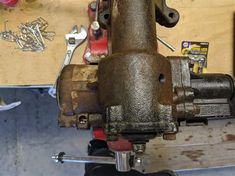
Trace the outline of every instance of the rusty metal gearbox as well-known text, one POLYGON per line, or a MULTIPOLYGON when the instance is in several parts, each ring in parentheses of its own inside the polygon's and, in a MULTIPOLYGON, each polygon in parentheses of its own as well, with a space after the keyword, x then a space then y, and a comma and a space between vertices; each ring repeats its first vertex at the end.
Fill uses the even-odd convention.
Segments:
POLYGON ((195 122, 200 122, 207 123, 207 119, 214 119, 229 118, 233 117, 232 111, 234 106, 231 101, 234 94, 234 80, 230 76, 222 74, 194 74, 189 71, 188 58, 182 57, 165 57, 157 52, 156 29, 155 21, 167 27, 172 27, 178 22, 179 18, 178 12, 169 8, 159 15, 159 9, 167 9, 161 8, 159 1, 147 0, 113 0, 109 2, 111 7, 110 16, 110 35, 111 43, 108 57, 101 59, 98 65, 72 65, 66 66, 62 72, 57 84, 58 102, 60 107, 59 126, 66 127, 88 128, 92 126, 99 127, 103 127, 108 140, 117 140, 121 136, 133 143, 145 143, 154 137, 163 135, 165 139, 173 139, 178 130, 179 124, 182 120, 188 123, 195 122))

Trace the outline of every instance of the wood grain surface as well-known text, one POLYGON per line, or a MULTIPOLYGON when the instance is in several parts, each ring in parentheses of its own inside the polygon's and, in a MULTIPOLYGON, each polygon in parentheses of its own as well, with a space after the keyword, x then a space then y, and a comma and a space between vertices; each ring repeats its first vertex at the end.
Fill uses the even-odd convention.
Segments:
MULTIPOLYGON (((0 6, 0 31, 3 30, 3 21, 9 19, 8 28, 15 31, 20 23, 34 20, 41 16, 49 22, 49 30, 53 30, 57 34, 54 41, 45 43, 47 47, 44 52, 40 53, 23 52, 15 47, 17 46, 13 43, 10 43, 0 40, 0 85, 35 85, 52 84, 55 80, 66 50, 64 35, 70 31, 74 24, 88 26, 87 5, 91 0, 39 0, 21 0, 17 7, 13 8, 7 8, 0 6)), ((160 44, 160 52, 165 55, 181 55, 181 42, 186 40, 197 41, 205 41, 210 42, 208 68, 208 72, 219 72, 233 74, 233 18, 235 10, 235 0, 177 0, 171 1, 167 0, 168 5, 175 8, 180 12, 181 16, 180 22, 175 28, 169 29, 157 25, 158 35, 176 47, 177 51, 173 53, 160 44)), ((82 63, 82 56, 86 45, 85 43, 77 49, 73 58, 72 63, 82 63)))
MULTIPOLYGON (((74 25, 84 25, 86 28, 88 24, 87 7, 89 0, 48 0, 21 0, 17 7, 13 8, 8 8, 0 7, 0 29, 3 29, 3 21, 9 19, 8 28, 17 31, 17 26, 21 23, 32 21, 42 16, 49 24, 48 30, 56 32, 56 36, 53 42, 47 41, 46 43, 46 47, 45 51, 40 53, 24 52, 16 48, 15 44, 0 40, 0 85, 33 85, 52 84, 55 80, 64 57, 66 49, 65 34, 70 32, 74 25)), ((75 51, 72 63, 82 63, 82 56, 86 46, 85 42, 75 51)))
POLYGON ((158 31, 158 35, 173 45, 177 49, 175 53, 173 53, 160 44, 160 52, 165 55, 181 55, 181 41, 192 41, 209 42, 210 44, 209 48, 208 65, 208 72, 213 72, 233 74, 233 55, 234 26, 235 0, 223 0, 225 1, 217 0, 176 0, 172 1, 168 0, 169 6, 176 8, 179 12, 181 16, 179 22, 176 27, 167 29, 158 25, 157 29, 158 31))
POLYGON ((215 121, 210 121, 208 126, 180 127, 180 131, 177 135, 177 141, 165 141, 160 138, 157 138, 151 141, 147 145, 146 161, 147 165, 146 170, 149 172, 153 172, 157 169, 158 171, 167 169, 176 170, 188 170, 210 168, 215 168, 235 166, 235 156, 234 158, 235 150, 235 122, 234 118, 229 120, 215 121))

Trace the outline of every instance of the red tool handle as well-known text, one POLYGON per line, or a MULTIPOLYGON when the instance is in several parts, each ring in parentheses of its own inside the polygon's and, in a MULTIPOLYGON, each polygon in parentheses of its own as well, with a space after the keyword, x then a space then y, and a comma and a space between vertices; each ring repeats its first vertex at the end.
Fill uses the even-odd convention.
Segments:
POLYGON ((0 3, 10 6, 12 6, 17 5, 15 4, 19 1, 17 0, 0 0, 0 3))

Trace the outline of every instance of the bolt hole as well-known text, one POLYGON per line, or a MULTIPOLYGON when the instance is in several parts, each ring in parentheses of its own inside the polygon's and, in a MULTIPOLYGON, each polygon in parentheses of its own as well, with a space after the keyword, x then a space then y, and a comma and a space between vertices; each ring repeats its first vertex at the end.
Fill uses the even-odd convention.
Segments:
POLYGON ((105 14, 104 17, 106 20, 109 19, 109 14, 105 14))
POLYGON ((166 80, 164 75, 162 74, 160 74, 159 77, 159 82, 161 83, 165 83, 166 80))
POLYGON ((87 121, 87 117, 83 115, 79 117, 79 123, 81 124, 85 124, 87 121))
POLYGON ((172 11, 170 14, 169 12, 169 17, 172 18, 174 18, 175 15, 172 11))

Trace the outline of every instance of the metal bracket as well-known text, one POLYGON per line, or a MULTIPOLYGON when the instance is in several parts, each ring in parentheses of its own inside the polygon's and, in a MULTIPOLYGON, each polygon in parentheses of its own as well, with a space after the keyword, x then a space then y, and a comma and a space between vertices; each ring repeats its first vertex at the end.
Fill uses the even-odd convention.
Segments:
POLYGON ((156 16, 156 22, 157 22, 161 25, 169 28, 174 27, 178 22, 180 18, 179 12, 176 10, 167 6, 166 1, 167 0, 155 0, 156 16))

